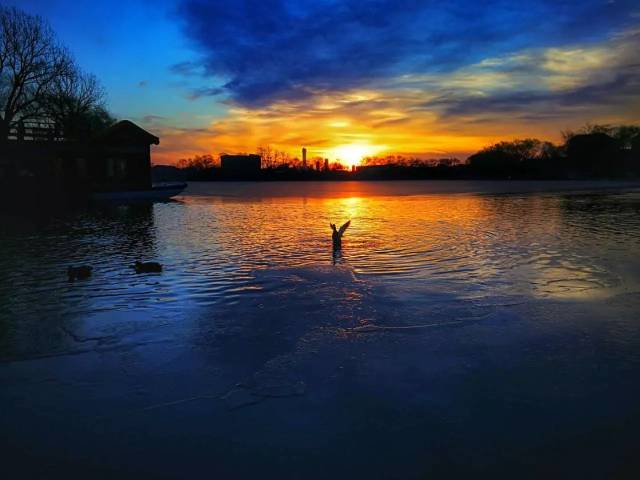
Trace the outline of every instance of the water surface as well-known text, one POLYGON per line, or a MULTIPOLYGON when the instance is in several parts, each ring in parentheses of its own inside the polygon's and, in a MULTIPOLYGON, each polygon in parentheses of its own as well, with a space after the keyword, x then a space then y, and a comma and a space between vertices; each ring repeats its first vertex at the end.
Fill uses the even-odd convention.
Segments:
POLYGON ((633 470, 634 435, 640 425, 638 374, 640 370, 640 259, 640 191, 628 185, 610 184, 488 182, 194 183, 177 202, 99 206, 52 216, 8 218, 1 234, 0 283, 0 364, 3 448, 17 463, 31 461, 30 473, 80 471, 107 476, 133 472, 143 476, 174 478, 205 471, 227 478, 247 478, 261 474, 280 478, 323 477, 421 478, 445 476, 576 473, 599 478, 633 470), (351 220, 340 256, 331 253, 329 223, 351 220), (67 282, 66 267, 81 264, 93 265, 93 276, 86 281, 67 282), (164 273, 137 275, 130 266, 136 259, 162 262, 164 273))

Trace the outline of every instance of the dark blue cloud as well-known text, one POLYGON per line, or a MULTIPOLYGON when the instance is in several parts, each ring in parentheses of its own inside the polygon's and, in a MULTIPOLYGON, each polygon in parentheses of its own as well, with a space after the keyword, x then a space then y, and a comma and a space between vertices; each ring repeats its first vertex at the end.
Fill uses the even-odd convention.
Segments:
MULTIPOLYGON (((544 0, 528 3, 497 0, 482 2, 471 0, 452 2, 425 0, 379 0, 367 1, 333 0, 245 0, 227 1, 183 0, 178 11, 187 35, 202 54, 202 71, 205 76, 226 79, 225 89, 233 100, 246 105, 264 105, 276 100, 301 98, 318 91, 339 90, 370 85, 387 77, 407 73, 428 73, 451 70, 470 62, 522 48, 569 44, 602 39, 613 31, 628 27, 639 20, 631 14, 638 9, 636 0, 619 0, 611 4, 605 0, 544 0)), ((175 72, 193 72, 193 64, 174 67, 175 72)))

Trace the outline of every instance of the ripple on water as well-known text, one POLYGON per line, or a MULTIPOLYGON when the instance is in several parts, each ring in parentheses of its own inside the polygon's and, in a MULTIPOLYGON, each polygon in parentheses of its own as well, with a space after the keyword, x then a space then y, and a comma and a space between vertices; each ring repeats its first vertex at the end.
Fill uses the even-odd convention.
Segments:
MULTIPOLYGON (((25 315, 41 318, 81 314, 88 311, 177 310, 232 303, 264 294, 272 286, 256 278, 255 272, 275 268, 348 265, 358 276, 381 282, 391 282, 415 296, 423 285, 435 289, 566 298, 588 298, 637 287, 638 273, 635 257, 640 248, 640 193, 601 195, 538 194, 524 195, 436 195, 351 197, 203 198, 171 203, 100 208, 3 230, 0 237, 3 254, 0 260, 2 315, 16 318, 25 315), (353 220, 345 239, 341 258, 332 257, 328 224, 349 218, 353 220), (65 269, 70 265, 92 264, 94 274, 89 280, 68 283, 65 269), (137 260, 160 261, 164 267, 162 274, 136 274, 129 266, 137 260)), ((294 284, 295 274, 281 280, 294 284)))

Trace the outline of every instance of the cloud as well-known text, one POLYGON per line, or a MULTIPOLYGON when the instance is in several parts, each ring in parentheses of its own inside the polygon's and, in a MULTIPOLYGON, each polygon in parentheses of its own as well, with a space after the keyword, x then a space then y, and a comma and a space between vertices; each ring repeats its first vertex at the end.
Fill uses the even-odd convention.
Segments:
POLYGON ((636 122, 640 111, 640 17, 630 15, 634 4, 623 0, 609 6, 604 1, 537 1, 523 8, 506 1, 472 2, 444 2, 409 0, 363 2, 330 0, 299 1, 269 0, 239 0, 234 2, 182 0, 179 14, 184 30, 201 57, 198 61, 177 63, 170 68, 189 100, 214 98, 220 113, 204 116, 204 129, 178 129, 175 117, 154 124, 162 139, 157 154, 167 161, 195 154, 252 151, 265 144, 297 156, 304 145, 312 156, 330 157, 337 147, 357 143, 383 148, 379 154, 402 153, 426 157, 456 156, 462 158, 487 145, 503 139, 532 136, 557 141, 561 130, 576 128, 587 122, 636 122))
POLYGON ((148 125, 155 124, 162 121, 166 120, 166 117, 158 115, 146 115, 141 119, 143 124, 148 125))
POLYGON ((445 73, 404 75, 378 80, 373 87, 336 90, 310 89, 310 95, 298 98, 288 96, 261 106, 230 103, 224 116, 211 122, 206 132, 197 132, 207 143, 210 152, 247 152, 265 144, 298 156, 302 146, 307 146, 310 156, 331 157, 337 146, 359 143, 383 148, 380 153, 401 153, 426 157, 456 156, 462 159, 482 147, 503 139, 530 136, 557 141, 561 130, 578 127, 587 121, 634 122, 640 109, 640 62, 636 61, 637 32, 631 31, 611 35, 609 39, 591 45, 524 49, 500 56, 490 57, 445 73))
POLYGON ((468 96, 444 97, 424 104, 429 108, 439 108, 443 115, 453 117, 474 114, 500 113, 504 114, 527 113, 530 119, 537 118, 548 119, 551 111, 557 118, 577 110, 583 111, 603 106, 610 107, 618 106, 632 99, 640 106, 640 85, 638 71, 634 74, 621 74, 607 82, 584 86, 566 91, 533 92, 521 91, 502 93, 487 97, 477 96, 468 96))
POLYGON ((404 87, 418 84, 432 92, 433 96, 423 104, 424 108, 437 111, 440 115, 450 117, 463 117, 471 115, 504 114, 526 114, 528 118, 534 118, 538 113, 541 120, 579 113, 594 113, 605 110, 621 110, 621 106, 635 106, 636 111, 640 110, 640 55, 636 47, 640 42, 640 31, 634 29, 621 33, 615 34, 607 41, 589 46, 572 46, 565 48, 531 49, 502 57, 490 58, 447 75, 404 79, 404 87))
POLYGON ((192 76, 201 75, 202 73, 200 65, 194 62, 190 61, 185 61, 174 64, 169 67, 169 71, 174 74, 186 76, 192 76))
POLYGON ((217 87, 201 87, 190 90, 192 91, 186 97, 190 100, 197 100, 203 97, 214 97, 224 94, 224 89, 217 87))
POLYGON ((634 20, 631 13, 637 10, 637 2, 621 0, 612 5, 600 0, 541 0, 522 7, 505 0, 444 2, 428 0, 379 0, 372 2, 349 0, 251 0, 225 1, 183 0, 179 9, 185 32, 202 55, 202 61, 197 65, 192 62, 174 65, 173 72, 192 75, 201 67, 203 75, 222 82, 212 86, 223 88, 234 102, 247 106, 263 106, 273 102, 285 100, 293 101, 329 91, 348 90, 374 85, 381 79, 399 75, 449 72, 487 57, 500 55, 532 45, 543 47, 560 44, 600 40, 614 29, 626 27, 634 20))

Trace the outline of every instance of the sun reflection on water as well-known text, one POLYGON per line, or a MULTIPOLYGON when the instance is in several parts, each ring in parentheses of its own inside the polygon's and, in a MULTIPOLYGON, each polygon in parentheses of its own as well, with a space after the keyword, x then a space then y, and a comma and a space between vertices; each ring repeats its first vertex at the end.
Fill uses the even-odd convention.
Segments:
MULTIPOLYGON (((446 195, 368 196, 352 185, 347 196, 322 195, 318 196, 256 198, 247 205, 246 201, 212 197, 185 200, 187 204, 198 208, 204 205, 215 210, 215 222, 210 228, 226 232, 223 238, 224 248, 233 251, 256 268, 287 267, 318 264, 326 261, 330 243, 329 223, 340 223, 352 218, 352 224, 345 235, 342 258, 360 275, 430 283, 449 281, 491 289, 508 289, 538 296, 579 297, 594 295, 594 291, 607 292, 621 283, 606 261, 593 257, 590 252, 609 248, 610 232, 586 237, 582 226, 567 221, 566 200, 557 195, 507 196, 471 195, 446 195)), ((613 219, 602 218, 607 226, 613 219)))

